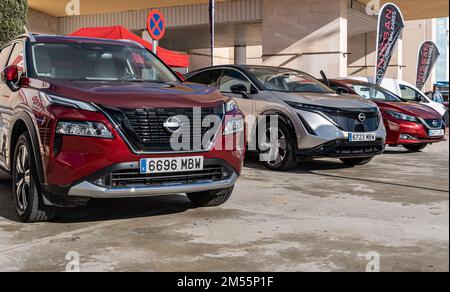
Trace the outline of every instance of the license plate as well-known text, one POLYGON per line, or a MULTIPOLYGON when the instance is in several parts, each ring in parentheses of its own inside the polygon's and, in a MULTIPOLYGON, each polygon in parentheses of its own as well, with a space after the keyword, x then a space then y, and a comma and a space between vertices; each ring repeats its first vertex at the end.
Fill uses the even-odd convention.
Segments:
POLYGON ((140 174, 152 174, 165 173, 178 172, 199 171, 203 170, 204 166, 204 158, 201 156, 194 157, 184 157, 168 158, 146 159, 140 159, 140 174))
POLYGON ((372 141, 376 141, 376 134, 374 133, 349 133, 349 141, 352 142, 363 142, 372 141))
POLYGON ((429 130, 429 136, 431 137, 444 136, 445 134, 444 130, 440 129, 442 130, 429 130))

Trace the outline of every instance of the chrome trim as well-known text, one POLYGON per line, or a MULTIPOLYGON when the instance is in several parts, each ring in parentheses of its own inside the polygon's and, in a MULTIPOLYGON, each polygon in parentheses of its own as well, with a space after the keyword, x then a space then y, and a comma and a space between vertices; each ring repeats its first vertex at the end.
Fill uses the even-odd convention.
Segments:
POLYGON ((108 188, 98 186, 86 181, 79 184, 71 188, 68 195, 71 196, 94 198, 116 198, 139 197, 148 197, 166 195, 185 193, 191 193, 222 189, 230 188, 235 184, 238 178, 238 174, 235 173, 228 179, 220 181, 206 181, 201 183, 172 185, 169 184, 160 186, 152 187, 121 188, 108 189, 108 188))
MULTIPOLYGON (((430 127, 426 121, 424 121, 426 120, 420 117, 417 117, 417 118, 423 126, 426 126, 424 127, 430 130, 438 130, 443 128, 441 127, 430 127)), ((443 120, 441 125, 444 125, 445 123, 443 120)))
POLYGON ((120 128, 118 124, 113 120, 109 114, 100 107, 94 103, 91 103, 92 106, 96 107, 99 111, 105 115, 112 125, 114 129, 128 146, 134 154, 139 155, 143 155, 152 154, 156 155, 161 154, 182 154, 201 153, 205 153, 210 151, 214 145, 220 132, 221 127, 223 127, 224 121, 227 113, 226 112, 225 104, 222 105, 224 114, 220 125, 217 130, 215 137, 207 149, 200 150, 182 151, 162 151, 158 152, 152 151, 140 151, 136 150, 123 133, 120 128))

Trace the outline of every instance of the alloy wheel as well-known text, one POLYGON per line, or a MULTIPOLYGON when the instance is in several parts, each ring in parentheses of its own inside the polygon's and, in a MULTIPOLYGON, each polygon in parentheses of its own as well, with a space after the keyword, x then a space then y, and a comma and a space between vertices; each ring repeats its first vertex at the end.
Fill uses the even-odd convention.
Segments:
POLYGON ((26 145, 22 145, 18 150, 15 166, 16 170, 15 180, 16 192, 15 194, 17 203, 18 211, 22 214, 25 212, 28 206, 28 200, 32 187, 32 180, 30 166, 28 149, 27 149, 26 145))
POLYGON ((268 165, 274 166, 278 165, 284 160, 287 153, 287 142, 288 144, 287 137, 281 129, 276 129, 271 127, 266 130, 266 142, 262 142, 261 145, 264 149, 270 149, 270 157, 275 157, 275 159, 267 162, 268 165), (274 132, 277 131, 277 133, 274 132))

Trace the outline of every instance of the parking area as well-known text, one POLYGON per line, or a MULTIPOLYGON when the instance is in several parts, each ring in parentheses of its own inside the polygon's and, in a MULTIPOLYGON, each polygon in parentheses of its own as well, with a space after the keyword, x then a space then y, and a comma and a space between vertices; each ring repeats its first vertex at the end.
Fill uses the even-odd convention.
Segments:
POLYGON ((295 171, 279 173, 269 171, 260 166, 254 157, 248 157, 244 172, 229 203, 219 208, 195 209, 183 195, 139 199, 94 201, 88 206, 61 214, 56 222, 31 225, 19 224, 14 216, 10 177, 0 174, 0 271, 64 271, 68 262, 66 258, 67 252, 79 253, 82 271, 365 271, 369 252, 380 254, 380 271, 449 271, 449 144, 446 142, 431 146, 421 153, 406 153, 403 148, 389 148, 385 155, 378 157, 373 163, 361 167, 349 168, 335 160, 320 160, 302 163, 295 171))

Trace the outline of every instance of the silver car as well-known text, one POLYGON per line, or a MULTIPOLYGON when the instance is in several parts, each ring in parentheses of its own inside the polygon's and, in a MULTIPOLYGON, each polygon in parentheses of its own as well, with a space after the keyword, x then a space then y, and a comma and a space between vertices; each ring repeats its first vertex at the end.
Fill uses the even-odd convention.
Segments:
POLYGON ((319 157, 331 157, 340 159, 344 163, 352 166, 365 164, 371 161, 375 156, 383 153, 386 136, 386 132, 379 109, 374 103, 355 95, 343 94, 339 95, 319 81, 306 73, 286 68, 242 65, 208 67, 191 73, 187 77, 188 82, 204 84, 218 88, 223 94, 234 98, 242 112, 247 116, 271 116, 276 115, 278 119, 278 129, 272 129, 269 123, 264 123, 265 130, 260 131, 260 121, 252 125, 247 124, 247 144, 257 144, 257 150, 262 149, 263 140, 261 136, 268 136, 274 131, 278 131, 277 156, 271 160, 262 162, 269 168, 275 170, 285 170, 294 168, 301 160, 319 157))

